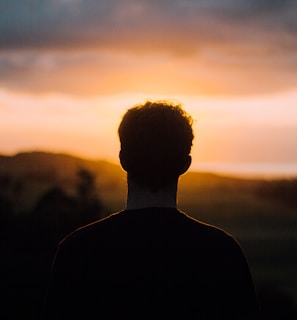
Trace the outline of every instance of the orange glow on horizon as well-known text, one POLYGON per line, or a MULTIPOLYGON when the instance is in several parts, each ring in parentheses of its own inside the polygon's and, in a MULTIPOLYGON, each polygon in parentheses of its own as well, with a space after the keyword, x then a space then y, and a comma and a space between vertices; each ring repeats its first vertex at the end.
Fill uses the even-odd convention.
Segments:
POLYGON ((152 94, 135 93, 85 98, 54 94, 42 95, 18 94, 0 91, 1 112, 0 125, 1 136, 0 153, 10 154, 22 151, 40 150, 69 153, 92 159, 104 159, 118 162, 119 143, 117 133, 117 129, 122 116, 129 107, 149 99, 166 99, 175 100, 182 103, 184 107, 193 117, 195 137, 192 153, 193 162, 234 162, 254 161, 258 162, 273 161, 297 161, 297 156, 292 145, 297 135, 297 111, 294 104, 297 97, 297 93, 293 92, 282 95, 253 97, 244 99, 238 98, 221 98, 186 95, 152 94), (285 113, 280 106, 288 106, 285 113), (287 139, 288 134, 293 139, 287 139))

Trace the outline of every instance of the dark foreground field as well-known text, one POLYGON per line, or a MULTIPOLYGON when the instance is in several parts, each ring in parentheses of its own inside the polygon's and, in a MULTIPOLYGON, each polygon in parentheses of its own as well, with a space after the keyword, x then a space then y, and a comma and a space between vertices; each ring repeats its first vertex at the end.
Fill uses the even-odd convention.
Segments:
MULTIPOLYGON (((1 264, 1 291, 5 296, 1 301, 2 319, 39 319, 44 301, 50 266, 58 241, 75 228, 123 208, 125 200, 125 175, 119 167, 105 162, 88 161, 68 156, 43 153, 27 153, 10 157, 0 156, 0 241, 2 255, 1 264)), ((263 311, 263 319, 296 319, 297 289, 297 179, 277 180, 273 181, 240 179, 209 174, 189 172, 181 178, 178 200, 180 209, 200 220, 220 227, 232 234, 238 239, 247 257, 255 280, 255 284, 263 311)))

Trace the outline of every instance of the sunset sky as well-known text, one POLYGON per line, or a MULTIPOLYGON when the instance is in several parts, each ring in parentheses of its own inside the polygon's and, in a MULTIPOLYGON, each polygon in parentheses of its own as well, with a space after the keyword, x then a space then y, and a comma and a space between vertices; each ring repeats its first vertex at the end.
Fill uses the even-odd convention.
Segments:
POLYGON ((149 0, 145 1, 139 0, 34 0, 28 1, 2 0, 0 4, 0 154, 13 154, 20 151, 39 150, 70 153, 94 159, 109 159, 116 162, 119 149, 117 127, 125 110, 136 103, 143 102, 147 99, 169 99, 181 102, 194 119, 195 140, 192 154, 194 163, 280 163, 297 168, 297 0, 149 0))

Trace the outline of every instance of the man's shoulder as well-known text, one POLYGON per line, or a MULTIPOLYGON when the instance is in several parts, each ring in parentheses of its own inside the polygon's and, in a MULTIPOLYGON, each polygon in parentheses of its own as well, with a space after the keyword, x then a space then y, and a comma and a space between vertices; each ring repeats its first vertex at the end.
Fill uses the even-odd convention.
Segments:
POLYGON ((222 229, 213 225, 198 220, 182 211, 169 208, 145 208, 147 209, 130 211, 125 210, 113 213, 106 217, 77 229, 68 235, 61 241, 60 246, 67 247, 76 247, 95 246, 100 244, 101 247, 111 247, 125 245, 135 245, 132 241, 144 246, 146 242, 152 243, 167 238, 166 243, 176 247, 188 247, 190 248, 203 246, 211 248, 228 247, 232 247, 236 246, 236 240, 228 233, 222 229))
POLYGON ((203 243, 208 243, 217 246, 226 246, 237 247, 238 243, 236 239, 230 233, 223 229, 219 227, 199 220, 191 216, 186 213, 181 211, 183 218, 183 223, 179 223, 182 228, 182 224, 184 224, 184 228, 185 232, 187 232, 189 237, 192 236, 193 238, 193 243, 200 241, 206 241, 203 243))
POLYGON ((186 224, 188 224, 189 228, 191 228, 191 227, 198 233, 206 236, 222 238, 227 238, 225 239, 233 238, 232 235, 223 229, 219 227, 200 220, 182 211, 180 211, 180 212, 183 217, 186 224))
POLYGON ((106 234, 110 234, 110 231, 117 222, 121 217, 121 212, 115 212, 105 217, 83 226, 76 229, 72 232, 65 236, 62 240, 59 245, 69 245, 79 243, 81 244, 87 241, 92 241, 96 238, 100 237, 103 241, 106 234))

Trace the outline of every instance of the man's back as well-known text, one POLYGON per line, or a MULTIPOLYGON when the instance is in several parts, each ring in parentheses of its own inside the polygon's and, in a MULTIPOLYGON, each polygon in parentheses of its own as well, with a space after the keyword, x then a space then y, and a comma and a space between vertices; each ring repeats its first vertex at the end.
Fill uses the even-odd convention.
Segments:
POLYGON ((70 235, 60 244, 53 270, 53 282, 49 292, 48 310, 49 320, 79 315, 109 319, 179 318, 186 319, 239 319, 242 314, 256 311, 257 305, 253 285, 246 261, 236 241, 222 230, 200 223, 174 208, 146 208, 134 210, 126 210, 83 228, 70 235), (63 316, 60 310, 64 310, 63 316))

